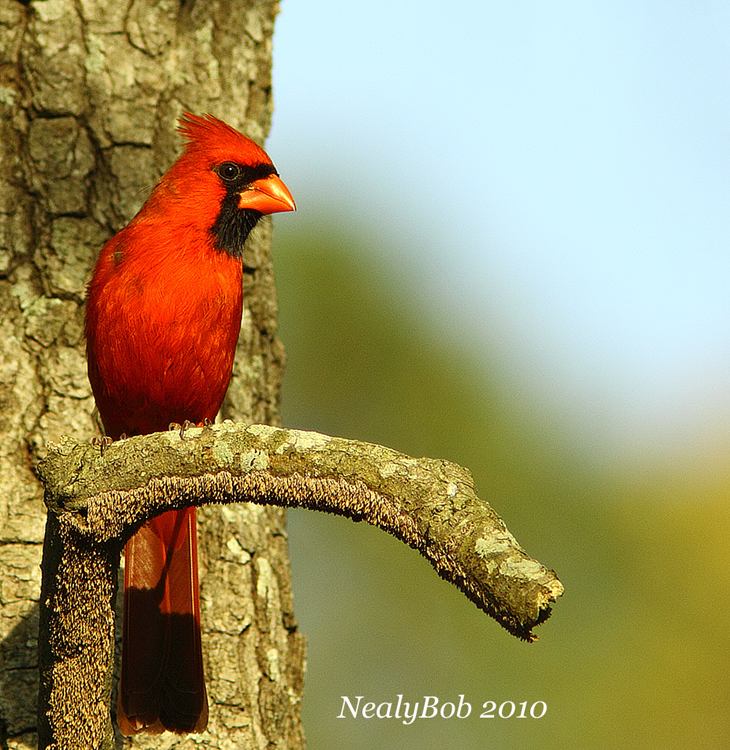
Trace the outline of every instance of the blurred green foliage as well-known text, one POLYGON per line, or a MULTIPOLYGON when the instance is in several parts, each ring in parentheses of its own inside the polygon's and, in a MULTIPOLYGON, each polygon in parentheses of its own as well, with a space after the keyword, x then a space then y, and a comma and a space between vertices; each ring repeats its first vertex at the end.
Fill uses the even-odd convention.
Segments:
POLYGON ((728 555, 727 452, 719 442, 714 454, 697 464, 673 456, 622 466, 605 457, 586 457, 585 437, 574 433, 546 406, 513 384, 498 362, 485 368, 481 341, 470 351, 438 323, 424 296, 397 264, 368 248, 368 239, 326 221, 303 227, 301 220, 277 225, 274 254, 280 307, 280 334, 288 350, 282 412, 285 425, 381 443, 410 454, 447 458, 471 469, 482 496, 492 504, 530 554, 557 571, 567 590, 533 645, 516 641, 444 581, 416 553, 378 530, 338 518, 299 511, 290 513, 289 526, 296 612, 310 645, 303 717, 310 747, 316 750, 511 748, 724 748, 730 746, 730 651, 724 632, 728 611, 728 555), (423 718, 406 725, 396 719, 338 718, 346 695, 354 702, 396 703, 398 694, 411 703, 431 696, 458 703, 460 694, 473 705, 468 719, 423 718), (548 711, 542 719, 479 719, 484 701, 544 703, 548 711))

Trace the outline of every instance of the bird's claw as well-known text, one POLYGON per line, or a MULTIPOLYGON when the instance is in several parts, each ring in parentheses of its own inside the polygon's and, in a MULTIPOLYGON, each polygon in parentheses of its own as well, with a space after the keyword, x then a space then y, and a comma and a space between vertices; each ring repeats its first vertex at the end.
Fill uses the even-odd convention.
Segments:
POLYGON ((194 423, 186 419, 182 424, 176 423, 170 423, 167 430, 174 431, 179 431, 179 436, 181 440, 184 438, 185 431, 192 427, 196 426, 194 423))
POLYGON ((108 436, 97 436, 92 438, 91 442, 92 446, 99 447, 100 449, 100 455, 103 456, 105 449, 112 444, 113 440, 108 436))

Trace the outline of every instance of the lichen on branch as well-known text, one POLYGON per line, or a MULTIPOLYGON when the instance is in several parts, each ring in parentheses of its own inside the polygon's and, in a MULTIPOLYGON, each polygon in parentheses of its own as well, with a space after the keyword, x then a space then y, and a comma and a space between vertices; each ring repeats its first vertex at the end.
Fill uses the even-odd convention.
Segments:
POLYGON ((520 639, 533 640, 532 628, 549 617, 550 606, 564 590, 554 573, 529 557, 489 505, 478 498, 470 472, 445 460, 411 458, 387 447, 309 432, 227 422, 219 425, 169 432, 119 441, 103 449, 68 439, 54 447, 38 469, 46 487, 46 501, 52 511, 72 513, 78 530, 100 544, 115 540, 121 544, 148 518, 170 508, 209 503, 251 502, 324 511, 366 521, 394 535, 426 557, 441 576, 461 589, 473 602, 520 639))
POLYGON ((445 460, 411 458, 386 447, 309 432, 227 422, 221 424, 134 437, 103 446, 63 438, 38 465, 49 513, 44 550, 41 613, 39 728, 40 747, 77 748, 113 748, 109 709, 113 648, 114 598, 119 555, 126 540, 150 517, 170 509, 202 504, 247 502, 318 510, 370 522, 419 551, 443 578, 452 582, 472 601, 514 635, 529 641, 535 639, 532 629, 550 615, 550 606, 564 590, 554 573, 529 557, 490 506, 478 498, 470 472, 445 460))

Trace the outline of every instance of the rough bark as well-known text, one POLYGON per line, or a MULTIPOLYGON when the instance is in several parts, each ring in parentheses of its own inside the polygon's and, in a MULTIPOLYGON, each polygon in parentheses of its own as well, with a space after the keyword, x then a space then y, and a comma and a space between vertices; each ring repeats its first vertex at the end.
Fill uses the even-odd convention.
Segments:
MULTIPOLYGON (((113 608, 111 601, 119 555, 125 541, 150 517, 164 511, 192 504, 254 502, 262 505, 299 506, 368 521, 420 551, 442 577, 454 583, 469 598, 513 634, 526 640, 534 640, 532 629, 550 616, 550 606, 564 590, 554 573, 528 557, 490 506, 478 499, 470 472, 445 460, 415 459, 378 445, 262 425, 227 423, 133 438, 97 448, 66 439, 39 464, 54 534, 47 537, 43 562, 42 653, 41 746, 55 742, 59 748, 110 747, 113 737, 108 707, 111 679, 113 608)), ((267 653, 273 675, 287 666, 280 661, 280 645, 267 653)))
POLYGON ((67 438, 52 447, 37 469, 46 489, 45 499, 50 510, 90 543, 121 546, 142 523, 165 510, 209 503, 241 503, 298 507, 334 513, 377 526, 422 553, 443 577, 452 582, 511 633, 526 640, 534 640, 532 629, 549 617, 550 605, 564 592, 555 574, 528 556, 490 505, 478 497, 470 471, 446 460, 410 457, 383 446, 310 432, 226 421, 222 424, 131 438, 106 447, 92 446, 67 438))
MULTIPOLYGON (((193 2, 130 0, 114 3, 89 0, 0 1, 0 443, 0 747, 36 747, 37 634, 41 552, 45 518, 40 487, 31 469, 45 443, 67 432, 84 441, 97 433, 85 370, 82 333, 84 289, 94 259, 104 241, 128 221, 180 149, 174 122, 182 109, 215 114, 262 142, 268 129, 271 111, 271 37, 278 3, 268 0, 197 0, 193 2)), ((303 747, 298 717, 304 650, 292 613, 283 511, 274 508, 209 506, 201 514, 201 584, 211 716, 210 729, 195 746, 223 748, 303 747), (271 670, 273 652, 287 668, 271 670)), ((245 310, 235 374, 225 415, 256 422, 277 424, 277 400, 283 355, 276 334, 276 305, 269 254, 270 224, 264 223, 251 240, 246 256, 245 310)), ((161 738, 134 740, 133 747, 188 747, 191 741, 167 734, 161 738)))

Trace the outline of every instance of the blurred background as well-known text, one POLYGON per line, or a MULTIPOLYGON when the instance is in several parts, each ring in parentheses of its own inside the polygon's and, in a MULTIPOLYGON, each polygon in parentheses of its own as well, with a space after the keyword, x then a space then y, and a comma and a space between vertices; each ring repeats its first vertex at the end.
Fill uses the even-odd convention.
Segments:
POLYGON ((412 455, 447 458, 471 469, 478 487, 532 556, 556 571, 567 589, 533 645, 516 641, 445 582, 416 553, 372 527, 314 513, 291 512, 289 522, 296 612, 310 645, 303 717, 312 750, 491 748, 730 748, 730 650, 726 634, 729 604, 730 228, 730 4, 717 2, 460 2, 283 0, 275 37, 275 119, 267 148, 298 203, 298 215, 277 217, 274 253, 281 312, 280 333, 289 353, 282 400, 285 425, 382 443, 412 455), (377 703, 398 700, 415 702, 430 694, 455 703, 463 693, 474 709, 468 719, 337 719, 344 695, 377 703), (542 719, 478 719, 483 701, 548 704, 542 719))

